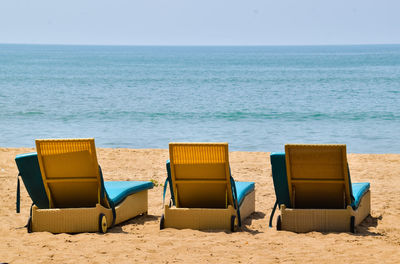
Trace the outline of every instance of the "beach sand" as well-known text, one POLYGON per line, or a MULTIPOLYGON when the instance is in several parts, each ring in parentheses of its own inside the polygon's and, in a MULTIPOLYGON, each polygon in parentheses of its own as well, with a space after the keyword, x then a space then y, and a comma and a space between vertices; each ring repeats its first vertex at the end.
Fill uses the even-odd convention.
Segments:
POLYGON ((23 185, 21 189, 21 214, 15 214, 15 200, 18 171, 14 159, 17 154, 35 151, 27 148, 0 148, 0 262, 17 263, 45 263, 49 262, 70 263, 202 263, 210 262, 221 263, 400 263, 400 154, 347 154, 353 183, 369 181, 371 185, 372 203, 371 215, 357 229, 357 233, 326 233, 314 232, 299 234, 283 231, 276 231, 274 218, 274 228, 268 228, 269 216, 275 200, 269 157, 269 153, 257 152, 230 152, 231 171, 235 179, 241 181, 254 181, 256 185, 256 212, 246 220, 243 227, 237 232, 184 230, 166 229, 159 231, 159 220, 162 213, 162 188, 166 175, 165 162, 168 158, 168 151, 163 149, 98 149, 97 153, 103 172, 105 180, 154 180, 158 185, 149 192, 149 210, 147 216, 140 216, 111 229, 106 234, 92 233, 54 235, 46 232, 41 232, 28 234, 24 226, 28 218, 31 201, 23 185))

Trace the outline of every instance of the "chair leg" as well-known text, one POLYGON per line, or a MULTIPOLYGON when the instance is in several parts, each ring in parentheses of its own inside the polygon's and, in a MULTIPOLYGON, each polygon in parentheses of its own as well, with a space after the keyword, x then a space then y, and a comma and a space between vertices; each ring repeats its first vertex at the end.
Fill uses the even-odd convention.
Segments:
POLYGON ((277 218, 277 224, 276 228, 278 231, 282 230, 282 225, 281 216, 280 214, 277 218))
POLYGON ((161 230, 165 228, 164 224, 165 218, 163 213, 160 220, 160 230, 161 230))
POLYGON ((351 233, 355 233, 355 216, 351 216, 350 221, 350 231, 351 233))

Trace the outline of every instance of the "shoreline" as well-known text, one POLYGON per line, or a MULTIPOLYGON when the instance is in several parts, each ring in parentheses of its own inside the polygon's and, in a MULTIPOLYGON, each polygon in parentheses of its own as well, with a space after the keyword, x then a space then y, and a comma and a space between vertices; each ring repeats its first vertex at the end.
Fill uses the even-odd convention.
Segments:
MULTIPOLYGON (((96 145, 96 151, 109 150, 124 150, 145 151, 159 151, 161 150, 168 151, 168 148, 144 148, 114 147, 97 147, 96 145)), ((0 146, 0 151, 7 151, 22 150, 30 152, 36 152, 36 148, 34 147, 4 147, 0 146)), ((259 151, 237 150, 229 150, 229 153, 235 153, 239 152, 248 153, 264 153, 269 154, 275 152, 284 152, 284 148, 280 151, 259 151)), ((347 152, 347 155, 400 155, 400 153, 353 153, 347 152)), ((22 152, 18 154, 22 154, 27 152, 22 152)))

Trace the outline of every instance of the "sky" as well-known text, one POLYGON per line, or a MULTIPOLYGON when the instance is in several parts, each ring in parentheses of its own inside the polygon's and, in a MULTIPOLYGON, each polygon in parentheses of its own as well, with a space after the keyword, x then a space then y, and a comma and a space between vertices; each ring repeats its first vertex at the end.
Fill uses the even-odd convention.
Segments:
POLYGON ((0 0, 0 43, 47 44, 119 45, 330 45, 353 44, 400 44, 400 0, 272 0, 118 0, 0 0))

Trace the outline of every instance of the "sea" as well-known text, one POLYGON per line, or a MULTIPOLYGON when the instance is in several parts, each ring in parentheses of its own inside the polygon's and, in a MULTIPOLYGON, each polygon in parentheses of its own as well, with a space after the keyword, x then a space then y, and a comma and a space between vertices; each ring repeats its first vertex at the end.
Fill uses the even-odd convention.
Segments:
POLYGON ((35 147, 34 139, 49 138, 95 138, 96 146, 107 148, 168 148, 168 142, 228 142, 231 151, 283 151, 285 143, 338 143, 347 145, 347 151, 351 153, 400 153, 400 45, 302 46, 117 46, 17 45, 1 44, 0 49, 0 147, 35 147))

